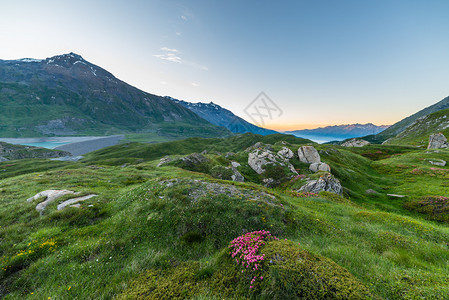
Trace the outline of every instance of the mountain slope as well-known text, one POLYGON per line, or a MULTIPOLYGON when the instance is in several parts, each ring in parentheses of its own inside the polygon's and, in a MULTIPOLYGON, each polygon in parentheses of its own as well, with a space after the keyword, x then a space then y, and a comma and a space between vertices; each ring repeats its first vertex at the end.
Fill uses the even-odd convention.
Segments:
POLYGON ((235 133, 245 133, 249 132, 255 134, 266 135, 278 133, 276 131, 259 127, 250 123, 239 117, 230 111, 212 102, 208 103, 192 103, 181 100, 176 99, 169 97, 165 97, 187 108, 197 114, 197 115, 215 125, 224 127, 235 133))
POLYGON ((443 109, 420 118, 415 121, 404 130, 394 137, 390 138, 384 144, 399 145, 411 145, 423 147, 427 146, 429 142, 429 136, 436 133, 441 132, 446 136, 449 136, 449 109, 443 109))
POLYGON ((118 79, 104 69, 88 62, 77 54, 71 53, 40 60, 29 59, 13 60, 0 60, 0 103, 1 107, 0 122, 0 135, 6 137, 22 137, 26 136, 104 134, 131 132, 155 132, 163 134, 165 130, 174 132, 184 136, 195 135, 212 136, 222 134, 225 130, 212 125, 187 109, 165 98, 144 92, 118 79), (182 124, 194 125, 189 127, 191 132, 182 132, 182 124))
POLYGON ((287 131, 286 133, 295 135, 295 136, 307 138, 320 138, 332 140, 341 140, 349 138, 365 136, 365 135, 378 133, 384 130, 389 127, 386 125, 382 125, 378 126, 371 123, 365 124, 355 124, 339 125, 323 127, 312 129, 299 130, 291 131, 287 131))
POLYGON ((399 134, 403 131, 410 125, 418 119, 425 116, 443 109, 449 108, 449 96, 440 101, 435 104, 423 109, 412 115, 394 124, 387 129, 380 133, 375 135, 370 135, 363 138, 366 140, 375 143, 381 143, 399 134))

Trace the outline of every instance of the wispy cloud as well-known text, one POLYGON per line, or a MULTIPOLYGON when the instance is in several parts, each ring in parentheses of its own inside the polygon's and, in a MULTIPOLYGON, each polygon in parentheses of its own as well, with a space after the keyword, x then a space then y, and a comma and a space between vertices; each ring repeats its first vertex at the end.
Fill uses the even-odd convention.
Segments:
POLYGON ((164 51, 178 53, 179 51, 177 49, 165 47, 163 47, 160 49, 164 51))
POLYGON ((191 85, 197 87, 201 86, 200 85, 200 84, 192 82, 191 85))
POLYGON ((167 82, 165 81, 160 81, 160 84, 163 85, 167 85, 167 82))
POLYGON ((182 35, 181 34, 181 32, 176 32, 175 34, 178 36, 182 35))
POLYGON ((182 15, 181 18, 182 19, 185 21, 187 21, 188 20, 186 16, 182 15))
POLYGON ((153 56, 163 60, 182 64, 206 71, 209 71, 208 67, 199 64, 194 62, 187 61, 183 59, 179 56, 180 52, 179 50, 173 48, 163 47, 159 49, 165 53, 159 54, 154 54, 153 56))

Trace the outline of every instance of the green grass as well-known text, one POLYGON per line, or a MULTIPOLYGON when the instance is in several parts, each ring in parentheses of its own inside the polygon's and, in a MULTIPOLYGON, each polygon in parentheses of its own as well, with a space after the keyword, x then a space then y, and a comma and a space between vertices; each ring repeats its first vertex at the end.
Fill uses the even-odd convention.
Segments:
POLYGON ((409 126, 402 132, 395 136, 389 139, 386 143, 392 145, 411 145, 426 148, 429 142, 429 138, 431 134, 435 134, 440 132, 447 136, 449 135, 449 130, 448 126, 449 122, 448 115, 449 117, 449 109, 443 109, 428 115, 420 119, 417 120, 409 126))
MULTIPOLYGON (((449 225, 437 220, 431 220, 421 211, 407 209, 406 203, 422 200, 423 196, 448 196, 449 167, 433 167, 426 159, 449 159, 449 150, 429 154, 417 149, 381 145, 358 149, 327 145, 316 145, 322 160, 330 165, 335 176, 340 179, 344 188, 344 198, 326 194, 315 197, 297 197, 290 190, 298 188, 298 180, 289 181, 272 190, 259 185, 246 166, 239 167, 246 179, 245 183, 218 180, 207 175, 170 166, 154 167, 163 155, 179 155, 208 150, 213 163, 227 162, 213 151, 237 153, 231 158, 244 164, 248 154, 241 151, 260 140, 272 143, 275 151, 283 147, 280 136, 265 137, 244 135, 221 140, 191 139, 161 144, 132 144, 118 145, 89 154, 85 160, 75 163, 40 160, 20 160, 0 164, 2 178, 0 182, 0 297, 7 299, 97 299, 126 298, 144 294, 150 297, 191 297, 195 299, 248 298, 284 298, 302 294, 299 290, 311 282, 300 274, 316 267, 311 264, 304 270, 284 259, 275 269, 265 264, 263 270, 266 277, 254 292, 249 291, 247 278, 236 276, 236 267, 229 258, 226 249, 230 241, 246 232, 265 229, 279 237, 283 242, 269 244, 262 252, 278 258, 297 257, 301 252, 338 269, 336 278, 350 278, 377 299, 445 299, 449 293, 449 225), (57 201, 49 206, 42 217, 35 209, 38 200, 28 203, 26 199, 45 189, 67 189, 100 195, 82 203, 81 207, 56 211, 57 201), (305 280, 303 285, 292 285, 287 279, 297 276, 305 280), (399 199, 387 197, 387 193, 403 194, 408 197, 399 199), (366 194, 367 189, 376 190, 376 194, 366 194)), ((291 139, 288 146, 294 151, 305 141, 291 139)), ((305 165, 294 162, 301 174, 312 176, 305 165)), ((320 281, 333 271, 317 276, 320 281)))

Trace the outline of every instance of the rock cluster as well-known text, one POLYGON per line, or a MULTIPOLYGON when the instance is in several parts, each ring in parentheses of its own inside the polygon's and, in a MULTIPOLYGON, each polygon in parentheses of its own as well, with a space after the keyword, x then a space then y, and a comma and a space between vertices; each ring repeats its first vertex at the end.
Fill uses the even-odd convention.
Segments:
POLYGON ((258 148, 249 153, 248 158, 248 163, 251 168, 259 174, 265 173, 265 166, 270 165, 276 165, 288 167, 293 174, 291 175, 296 175, 298 174, 291 163, 283 156, 276 154, 270 150, 266 149, 262 149, 258 148))
POLYGON ((434 134, 430 135, 429 142, 427 149, 431 149, 448 148, 449 146, 449 145, 445 136, 441 133, 436 133, 438 134, 434 134))
POLYGON ((308 182, 299 189, 299 192, 309 192, 318 193, 322 191, 332 192, 333 193, 341 195, 343 190, 340 181, 330 174, 325 174, 327 175, 322 176, 317 180, 312 180, 308 182))
POLYGON ((319 154, 317 150, 312 146, 303 146, 298 149, 298 156, 300 161, 305 163, 309 163, 310 164, 309 169, 310 171, 315 172, 321 171, 330 172, 331 170, 329 165, 325 163, 321 162, 321 159, 319 154))

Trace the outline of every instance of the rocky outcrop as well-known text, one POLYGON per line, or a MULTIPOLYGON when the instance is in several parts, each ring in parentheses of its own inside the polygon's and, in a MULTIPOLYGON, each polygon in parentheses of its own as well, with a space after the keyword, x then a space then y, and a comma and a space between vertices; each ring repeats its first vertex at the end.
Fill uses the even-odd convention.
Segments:
POLYGON ((438 134, 434 134, 430 135, 429 139, 429 143, 427 149, 431 149, 448 148, 449 146, 449 145, 445 136, 441 133, 436 133, 438 134))
POLYGON ((351 139, 341 144, 341 146, 348 147, 362 147, 370 144, 371 143, 362 139, 354 138, 351 139))
POLYGON ((318 193, 322 191, 332 192, 333 193, 341 195, 343 190, 340 181, 330 174, 326 174, 328 175, 321 176, 318 180, 312 180, 308 182, 297 191, 300 192, 309 192, 318 193))
POLYGON ((167 164, 173 160, 168 156, 164 156, 166 157, 161 158, 159 164, 158 162, 157 167, 160 167, 166 164, 167 164))
POLYGON ((331 169, 329 165, 325 163, 321 162, 317 162, 319 163, 313 163, 309 166, 309 170, 315 173, 319 171, 330 172, 331 172, 331 169))
POLYGON ((209 161, 209 159, 202 154, 197 153, 193 153, 191 154, 181 158, 180 160, 187 164, 188 165, 194 165, 203 163, 209 161))
POLYGON ((294 157, 294 155, 293 151, 286 147, 283 147, 282 149, 277 152, 277 155, 285 158, 286 159, 290 159, 294 157))
POLYGON ((64 151, 54 150, 36 147, 30 146, 26 146, 11 144, 3 142, 0 142, 0 161, 12 160, 32 158, 55 158, 67 156, 71 156, 71 153, 64 151))
POLYGON ((288 160, 283 157, 281 157, 269 150, 257 149, 249 153, 248 158, 248 163, 251 168, 259 174, 265 173, 265 165, 278 165, 288 167, 291 172, 296 175, 298 174, 294 168, 288 160))
POLYGON ((304 163, 310 163, 308 164, 315 163, 319 163, 320 161, 320 156, 317 150, 312 146, 301 146, 298 150, 298 156, 300 161, 304 163))

